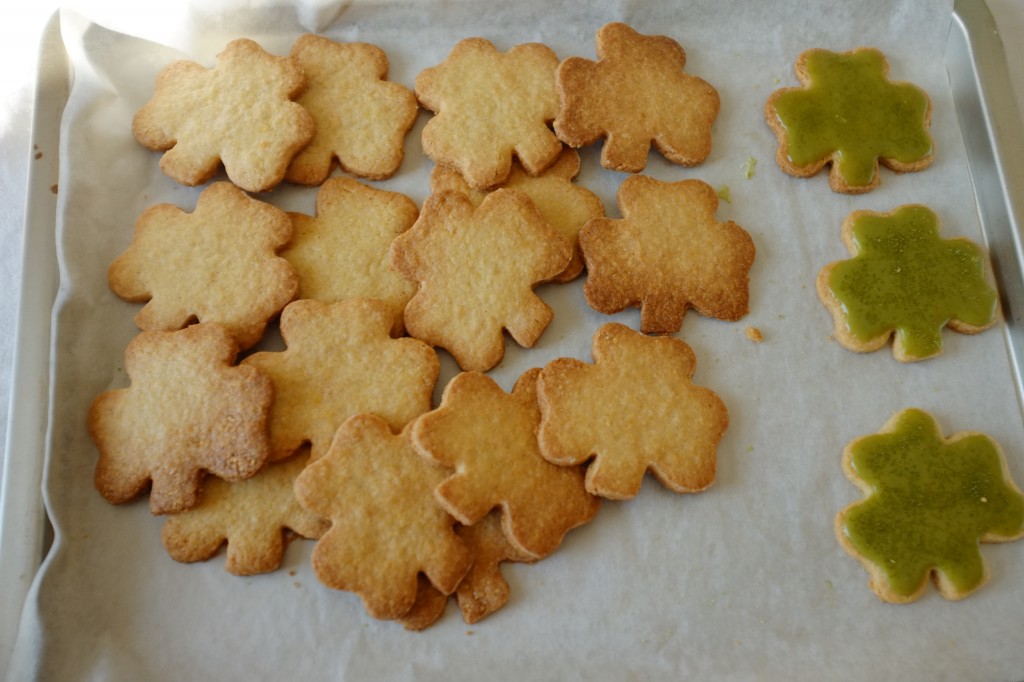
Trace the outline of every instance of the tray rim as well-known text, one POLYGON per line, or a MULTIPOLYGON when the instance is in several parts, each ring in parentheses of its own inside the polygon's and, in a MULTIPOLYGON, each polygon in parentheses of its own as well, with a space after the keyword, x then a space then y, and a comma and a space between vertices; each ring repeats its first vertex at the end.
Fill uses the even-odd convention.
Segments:
MULTIPOLYGON (((52 387, 50 383, 52 315, 59 287, 59 269, 55 242, 57 199, 50 186, 57 175, 61 115, 69 97, 73 74, 61 35, 59 9, 46 22, 37 53, 37 80, 31 132, 32 146, 55 150, 46 158, 31 163, 26 196, 26 215, 23 227, 22 274, 15 331, 14 356, 2 477, 0 481, 0 585, 0 671, 8 671, 25 601, 48 549, 49 524, 44 507, 42 482, 48 443, 52 387)), ((1016 265, 1012 287, 1021 292, 1005 315, 1007 341, 1020 410, 1024 415, 1024 324, 1024 239, 1020 229, 1024 207, 1024 187, 1015 187, 1007 178, 1024 176, 1024 155, 1006 151, 1017 147, 1024 153, 1024 128, 1007 68, 1005 48, 986 0, 954 0, 945 56, 952 88, 956 77, 977 100, 985 122, 986 155, 979 157, 974 146, 965 144, 973 182, 977 163, 994 163, 999 182, 1000 207, 978 201, 983 233, 987 240, 993 225, 1002 224, 1013 240, 1016 265), (970 74, 950 72, 950 54, 965 49, 971 65, 970 74)), ((959 128, 963 134, 959 101, 954 93, 959 128)), ((978 200, 978 183, 973 190, 978 200)))

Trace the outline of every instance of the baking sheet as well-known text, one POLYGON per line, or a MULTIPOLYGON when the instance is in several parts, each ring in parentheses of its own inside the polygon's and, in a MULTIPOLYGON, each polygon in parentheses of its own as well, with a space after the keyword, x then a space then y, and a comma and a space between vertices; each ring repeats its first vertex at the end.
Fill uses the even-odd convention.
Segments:
MULTIPOLYGON (((883 605, 866 587, 867 574, 834 542, 834 513, 859 496, 838 468, 842 447, 853 437, 875 431, 898 409, 914 405, 934 412, 946 431, 983 430, 1004 444, 1015 481, 1024 481, 1024 439, 1003 329, 968 338, 947 332, 945 355, 917 365, 899 365, 887 351, 854 356, 830 340, 831 321, 814 294, 813 277, 826 262, 847 257, 838 228, 852 209, 890 210, 904 203, 926 203, 941 216, 944 236, 983 237, 943 57, 952 4, 926 1, 789 3, 707 2, 679 9, 623 3, 582 3, 566 9, 530 2, 508 5, 369 3, 250 8, 205 3, 172 22, 131 38, 65 12, 61 23, 77 76, 62 128, 58 239, 62 286, 55 315, 52 417, 44 496, 57 538, 30 594, 14 656, 11 679, 228 679, 270 676, 359 679, 580 678, 861 679, 889 678, 1012 679, 1024 666, 1016 629, 1024 595, 1019 569, 1024 543, 985 546, 992 582, 968 600, 951 605, 932 593, 911 606, 883 605), (149 97, 156 72, 183 55, 209 65, 228 40, 247 35, 281 55, 304 30, 380 45, 391 59, 390 79, 410 86, 420 69, 440 62, 458 39, 480 34, 504 49, 533 39, 547 43, 561 56, 594 57, 593 33, 613 19, 626 21, 642 32, 670 34, 687 49, 687 70, 715 84, 723 98, 710 160, 693 169, 674 168, 652 153, 646 173, 664 180, 698 177, 729 193, 718 220, 734 220, 751 232, 758 249, 751 282, 751 314, 738 324, 687 315, 680 335, 698 354, 697 382, 718 391, 730 409, 731 425, 719 449, 719 480, 700 496, 674 496, 649 480, 635 501, 606 504, 593 523, 572 533, 558 552, 538 565, 505 567, 513 595, 504 609, 469 629, 451 606, 439 624, 419 635, 366 616, 357 597, 320 587, 308 566, 309 543, 293 543, 280 572, 242 580, 224 573, 222 556, 200 565, 178 565, 166 556, 145 502, 112 508, 91 487, 94 452, 83 418, 95 394, 126 383, 120 361, 136 308, 115 299, 104 284, 107 264, 127 246, 136 216, 151 203, 167 201, 191 210, 199 190, 179 187, 160 174, 155 156, 131 140, 130 117, 149 97), (796 82, 791 69, 797 53, 813 45, 846 50, 865 43, 887 53, 894 77, 925 87, 933 99, 937 161, 924 173, 898 176, 883 170, 883 186, 865 197, 834 195, 823 177, 795 181, 773 166, 775 142, 760 113, 770 91, 796 82), (743 334, 747 325, 762 329, 765 343, 755 345, 743 334), (745 177, 749 158, 758 160, 753 177, 745 177)), ((491 373, 506 389, 523 370, 564 355, 588 359, 591 332, 613 318, 637 327, 636 311, 605 317, 585 307, 579 283, 539 290, 556 309, 555 320, 531 351, 508 344, 505 363, 491 373)), ((430 164, 417 150, 425 112, 409 137, 400 175, 379 185, 424 201, 430 164)), ((599 169, 599 145, 584 150, 580 182, 600 194, 610 215, 616 216, 615 191, 624 176, 599 169)), ((315 190, 284 188, 265 197, 284 209, 312 212, 315 190)))

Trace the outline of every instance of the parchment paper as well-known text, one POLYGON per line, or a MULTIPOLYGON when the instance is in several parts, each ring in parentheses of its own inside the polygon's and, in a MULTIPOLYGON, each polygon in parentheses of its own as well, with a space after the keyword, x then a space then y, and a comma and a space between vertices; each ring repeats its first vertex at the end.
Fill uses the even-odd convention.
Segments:
MULTIPOLYGON (((942 357, 903 366, 887 350, 857 356, 830 339, 832 321, 814 293, 814 277, 825 263, 849 256, 839 237, 842 220, 855 209, 887 211, 907 203, 925 203, 940 215, 943 235, 983 239, 942 58, 952 3, 929 0, 821 1, 702 0, 683 4, 622 2, 404 3, 384 0, 335 6, 202 2, 147 23, 145 4, 125 20, 135 38, 65 12, 62 27, 75 67, 75 86, 63 121, 58 223, 62 285, 55 313, 54 394, 44 497, 57 536, 26 606, 10 679, 76 680, 323 679, 363 680, 571 679, 1010 680, 1024 675, 1020 630, 1024 593, 1024 542, 983 546, 992 581, 964 602, 948 603, 932 590, 912 606, 885 605, 867 588, 867 573, 841 550, 833 535, 833 516, 860 495, 839 469, 842 449, 851 438, 876 431, 898 409, 916 405, 934 413, 945 431, 982 430, 1003 444, 1014 480, 1024 484, 1024 435, 1001 326, 972 338, 946 331, 942 357), (156 72, 172 60, 187 57, 208 65, 231 38, 248 36, 281 55, 303 31, 378 44, 390 58, 390 79, 411 87, 418 71, 442 61, 458 39, 483 35, 503 50, 526 41, 542 41, 564 56, 595 58, 593 35, 605 22, 624 20, 642 32, 670 35, 687 49, 687 71, 711 82, 722 95, 710 159, 696 168, 673 167, 652 151, 646 173, 663 180, 699 178, 728 193, 717 214, 748 229, 757 245, 748 318, 731 324, 688 313, 679 335, 697 352, 696 382, 714 389, 728 405, 731 423, 719 451, 716 485, 700 495, 673 495, 649 479, 635 500, 605 504, 594 522, 571 533, 557 553, 536 565, 506 565, 512 596, 503 610, 469 628, 452 605, 436 626, 419 635, 367 616, 357 596, 320 586, 308 565, 311 542, 292 543, 280 571, 250 579, 224 572, 222 554, 203 564, 181 565, 166 556, 145 500, 118 508, 107 504, 91 486, 96 454, 84 427, 87 408, 98 392, 127 384, 121 361, 137 307, 116 299, 106 286, 106 267, 128 245, 136 217, 150 204, 169 201, 191 212, 200 189, 177 186, 158 170, 158 157, 133 141, 129 120, 150 96, 156 72), (770 91, 796 83, 792 63, 809 46, 843 50, 872 45, 888 54, 893 79, 916 82, 932 96, 937 161, 924 173, 897 175, 883 169, 881 188, 856 198, 831 193, 824 174, 805 181, 785 176, 773 163, 776 143, 761 113, 770 91), (765 342, 755 345, 743 333, 748 325, 760 328, 765 342)), ((590 360, 590 336, 608 320, 639 326, 637 310, 604 317, 585 306, 580 280, 570 285, 545 285, 538 292, 557 309, 554 321, 530 351, 508 340, 506 360, 491 373, 507 390, 521 372, 563 355, 590 360)), ((421 111, 398 176, 379 185, 424 201, 431 162, 419 152, 419 134, 429 114, 421 111)), ((612 217, 621 174, 600 170, 598 145, 583 150, 580 183, 599 193, 612 217)), ((286 187, 260 197, 288 210, 312 212, 315 190, 286 187)), ((444 352, 442 384, 456 369, 444 352)))

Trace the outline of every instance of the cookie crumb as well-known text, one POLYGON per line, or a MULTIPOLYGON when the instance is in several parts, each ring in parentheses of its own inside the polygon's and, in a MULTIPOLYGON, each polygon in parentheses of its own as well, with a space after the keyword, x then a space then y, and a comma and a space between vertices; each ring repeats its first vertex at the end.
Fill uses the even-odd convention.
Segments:
POLYGON ((717 190, 717 194, 719 198, 727 203, 731 203, 731 193, 729 185, 723 185, 717 190))
POLYGON ((57 184, 53 184, 50 188, 51 193, 56 194, 58 193, 58 186, 57 184))
POLYGON ((745 165, 745 177, 748 181, 754 176, 755 168, 757 161, 757 159, 751 156, 748 156, 745 165))
POLYGON ((745 333, 748 339, 756 343, 760 343, 764 340, 763 335, 760 329, 756 327, 748 327, 745 329, 745 333))

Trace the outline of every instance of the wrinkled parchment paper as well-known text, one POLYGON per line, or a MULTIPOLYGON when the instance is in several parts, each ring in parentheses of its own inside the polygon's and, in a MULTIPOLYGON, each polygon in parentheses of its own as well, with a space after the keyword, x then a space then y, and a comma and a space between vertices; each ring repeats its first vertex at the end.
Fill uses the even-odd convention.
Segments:
MULTIPOLYGON (((814 293, 814 276, 825 263, 849 256, 839 237, 842 220, 855 209, 887 211, 906 203, 925 203, 940 215, 943 234, 983 240, 942 56, 952 3, 929 0, 820 1, 701 0, 684 4, 621 2, 402 3, 383 0, 335 5, 201 2, 147 22, 145 2, 118 32, 65 12, 62 27, 75 70, 75 86, 63 121, 58 222, 62 287, 55 313, 54 398, 44 496, 57 536, 26 606, 10 679, 182 680, 221 679, 463 680, 684 679, 748 680, 1014 679, 1024 673, 1024 648, 1019 646, 1024 590, 1024 542, 983 546, 992 582, 964 602, 948 603, 932 591, 912 606, 885 605, 867 588, 867 573, 841 550, 833 535, 833 516, 860 495, 839 469, 842 448, 854 437, 876 431, 898 409, 917 405, 935 414, 946 433, 978 429, 1003 444, 1014 479, 1024 484, 1024 435, 1001 327, 971 338, 946 331, 944 355, 915 365, 899 365, 887 350, 865 355, 850 354, 830 338, 832 321, 814 293), (198 565, 177 564, 166 555, 145 500, 118 508, 107 504, 91 486, 96 454, 84 427, 88 405, 104 389, 127 385, 121 361, 137 307, 120 301, 106 288, 105 269, 128 244, 137 214, 153 203, 170 202, 192 211, 199 189, 177 186, 159 172, 158 155, 142 150, 129 133, 131 116, 150 97, 156 72, 183 56, 210 66, 228 40, 246 35, 281 55, 303 31, 377 44, 390 56, 390 79, 411 87, 418 71, 442 61, 458 39, 483 35, 501 48, 541 40, 564 56, 594 57, 594 32, 616 19, 678 40, 687 51, 687 71, 711 82, 722 95, 710 159, 696 168, 673 167, 652 151, 646 173, 664 180, 700 178, 729 196, 718 208, 718 220, 734 220, 750 232, 757 246, 748 318, 731 324, 688 313, 680 334, 697 352, 696 382, 714 389, 728 405, 731 422, 720 449, 716 485, 700 495, 676 496, 649 479, 634 501, 605 504, 594 522, 571 533, 560 550, 537 565, 506 565, 512 596, 502 611, 468 628, 452 603, 438 625, 418 635, 366 616, 358 597, 319 585, 308 563, 311 542, 293 542, 278 572, 240 579, 223 571, 223 554, 198 565), (787 177, 773 164, 776 142, 761 113, 770 91, 796 83, 792 63, 806 47, 848 48, 873 45, 888 54, 893 79, 915 82, 931 94, 937 158, 930 170, 899 176, 883 169, 882 186, 866 196, 832 194, 823 174, 807 181, 787 177), (747 340, 748 325, 763 331, 763 344, 747 340)), ((636 309, 608 318, 586 307, 579 282, 538 289, 557 314, 534 349, 524 351, 508 340, 506 360, 491 373, 507 390, 522 371, 566 355, 588 360, 592 331, 612 318, 637 328, 636 309)), ((429 114, 421 111, 398 176, 376 184, 424 201, 431 162, 419 152, 419 133, 429 114)), ((619 216, 614 194, 624 175, 601 170, 598 145, 583 150, 580 182, 601 195, 609 215, 619 216)), ((312 212, 316 190, 285 187, 261 197, 287 210, 312 212)), ((445 380, 455 365, 442 353, 445 380)))

